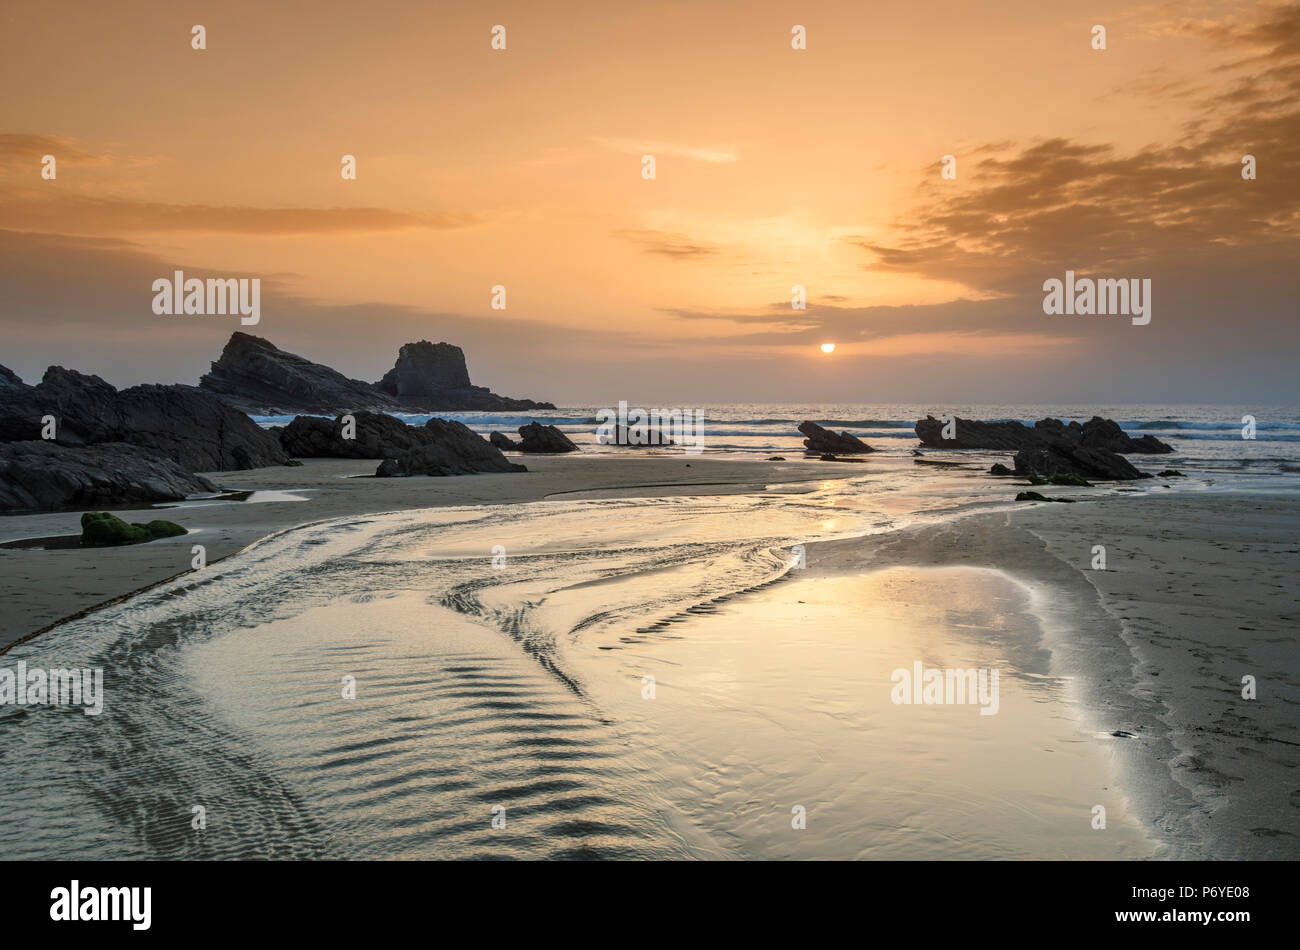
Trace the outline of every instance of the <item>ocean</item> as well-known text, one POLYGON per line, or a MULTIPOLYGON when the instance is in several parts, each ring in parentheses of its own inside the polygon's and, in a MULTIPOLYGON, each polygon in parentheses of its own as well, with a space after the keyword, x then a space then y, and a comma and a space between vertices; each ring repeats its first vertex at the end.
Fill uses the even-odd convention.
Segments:
MULTIPOLYGON (((676 407, 644 405, 644 409, 668 408, 701 409, 704 413, 704 452, 746 457, 800 454, 804 448, 796 426, 805 420, 855 435, 887 455, 909 455, 919 444, 913 426, 927 415, 950 416, 987 421, 1019 421, 1027 425, 1044 418, 1085 421, 1093 415, 1115 420, 1130 436, 1152 435, 1174 447, 1175 454, 1132 458, 1140 469, 1143 462, 1159 462, 1158 468, 1186 469, 1209 478, 1263 486, 1274 483, 1266 477, 1300 472, 1300 406, 1098 405, 1081 416, 1076 408, 1051 405, 976 405, 938 406, 827 404, 802 405, 733 404, 676 407), (1254 439, 1243 438, 1244 418, 1254 418, 1254 439)), ((626 454, 626 449, 597 443, 597 406, 517 413, 437 413, 437 417, 458 420, 484 436, 496 430, 516 439, 518 426, 534 421, 556 426, 586 453, 626 454)), ((926 449, 936 459, 990 458, 1005 461, 1006 453, 945 452, 926 449)), ((262 426, 286 425, 293 416, 257 416, 262 426)), ((410 424, 421 425, 431 415, 401 415, 410 424)))

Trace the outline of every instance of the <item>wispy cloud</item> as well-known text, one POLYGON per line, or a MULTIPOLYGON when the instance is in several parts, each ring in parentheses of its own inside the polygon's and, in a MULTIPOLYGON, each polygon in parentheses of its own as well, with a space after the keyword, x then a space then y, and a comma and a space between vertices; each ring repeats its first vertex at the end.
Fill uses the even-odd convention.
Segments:
POLYGON ((663 256, 678 260, 697 259, 717 255, 719 248, 694 241, 687 235, 645 228, 638 229, 620 229, 612 232, 617 236, 641 246, 647 253, 663 256))
POLYGON ((603 147, 615 151, 637 155, 674 156, 707 163, 732 163, 738 160, 737 151, 732 147, 722 146, 702 147, 676 144, 659 141, 609 138, 598 138, 594 140, 603 147))
POLYGON ((411 229, 452 230, 473 227, 483 223, 481 214, 454 211, 425 213, 376 208, 269 208, 134 201, 130 199, 57 193, 38 189, 12 189, 0 194, 0 219, 12 230, 75 234, 110 234, 128 232, 216 232, 254 235, 383 232, 411 229))

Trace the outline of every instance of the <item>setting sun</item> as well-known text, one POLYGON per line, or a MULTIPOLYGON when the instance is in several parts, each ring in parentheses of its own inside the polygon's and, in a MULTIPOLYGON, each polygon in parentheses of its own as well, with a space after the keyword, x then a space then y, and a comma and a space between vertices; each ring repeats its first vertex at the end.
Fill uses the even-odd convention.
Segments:
POLYGON ((835 349, 836 344, 832 343, 822 343, 821 348, 822 352, 827 354, 832 353, 835 349))

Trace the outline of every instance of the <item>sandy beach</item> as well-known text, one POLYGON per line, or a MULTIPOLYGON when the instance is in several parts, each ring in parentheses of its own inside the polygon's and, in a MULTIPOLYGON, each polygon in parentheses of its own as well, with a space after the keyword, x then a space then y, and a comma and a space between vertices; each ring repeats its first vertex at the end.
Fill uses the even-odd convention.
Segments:
MULTIPOLYGON (((508 847, 533 856, 1294 858, 1300 833, 1287 778, 1297 763, 1297 648, 1294 638, 1297 504, 1292 494, 1190 491, 1100 493, 1077 505, 1012 503, 1009 484, 965 469, 922 476, 987 500, 946 509, 892 492, 861 500, 892 464, 659 457, 529 459, 529 474, 371 480, 368 462, 333 460, 214 476, 224 489, 268 494, 166 509, 191 535, 113 550, 2 550, 7 644, 102 602, 126 599, 15 646, 13 655, 111 655, 140 632, 193 626, 196 640, 175 659, 133 652, 129 665, 164 663, 151 679, 190 684, 156 704, 202 705, 202 732, 254 736, 268 788, 301 782, 297 795, 324 803, 373 780, 378 790, 348 808, 392 820, 391 785, 353 761, 334 779, 328 765, 355 742, 356 712, 319 714, 322 671, 339 670, 337 651, 369 650, 370 675, 406 684, 392 696, 426 692, 445 718, 447 695, 475 704, 508 695, 540 719, 523 749, 548 748, 544 783, 510 743, 494 758, 511 781, 455 755, 447 767, 459 777, 429 803, 451 817, 433 834, 396 823, 390 836, 304 829, 294 817, 262 818, 287 854, 373 856, 460 839, 486 799, 508 801, 520 828, 508 847), (890 704, 888 672, 917 658, 939 666, 1003 668, 1003 711, 990 719, 890 704), (581 724, 583 769, 556 779, 573 736, 557 723, 581 724), (811 803, 808 835, 788 836, 791 801, 811 803), (210 566, 181 578, 194 543, 206 545, 210 566), (569 825, 523 825, 531 809, 540 823, 550 809, 571 810, 569 825), (485 570, 495 540, 511 553, 511 571, 485 570), (1088 824, 1093 805, 1107 807, 1105 833, 1088 824), (643 702, 644 676, 657 677, 658 701, 643 702), (1242 700, 1242 676, 1256 677, 1258 698, 1242 700), (806 567, 787 563, 794 543, 804 544, 806 567), (286 719, 285 689, 304 705, 286 719), (1095 545, 1105 546, 1106 569, 1094 569, 1095 545)), ((481 749, 518 726, 511 711, 414 730, 382 699, 364 713, 375 742, 402 741, 413 781, 447 743, 481 749)), ((184 857, 265 855, 241 835, 220 845, 164 836, 143 853, 184 857)), ((189 775, 196 763, 131 758, 114 777, 129 810, 160 811, 125 785, 129 775, 189 775)), ((4 540, 74 533, 75 512, 6 518, 4 540)), ((504 842, 469 837, 455 854, 491 856, 504 842)), ((36 787, 7 796, 15 812, 41 808, 36 787)))

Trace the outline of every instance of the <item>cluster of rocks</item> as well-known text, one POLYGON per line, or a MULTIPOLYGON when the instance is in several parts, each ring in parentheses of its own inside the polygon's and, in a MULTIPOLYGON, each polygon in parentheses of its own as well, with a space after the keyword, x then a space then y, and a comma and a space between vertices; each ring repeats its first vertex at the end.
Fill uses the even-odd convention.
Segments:
POLYGON ((1124 458, 1123 454, 1160 454, 1173 452, 1173 448, 1148 434, 1136 439, 1123 432, 1115 421, 1095 416, 1083 424, 1046 418, 1030 427, 1016 421, 988 422, 955 418, 949 430, 953 438, 944 438, 945 422, 930 416, 916 423, 915 430, 923 445, 934 448, 1015 451, 1014 468, 1008 469, 999 463, 991 469, 991 474, 1011 474, 1048 479, 1064 476, 1105 480, 1128 480, 1149 477, 1124 458))
POLYGON ((40 510, 176 500, 195 493, 216 491, 211 481, 194 472, 254 468, 288 461, 277 437, 214 397, 188 386, 142 385, 119 391, 101 378, 53 365, 36 386, 27 385, 10 370, 0 368, 0 510, 40 510))
POLYGON ((527 472, 526 466, 509 462, 498 448, 459 422, 435 418, 429 420, 422 426, 413 426, 391 416, 368 410, 330 419, 312 416, 298 416, 282 429, 276 430, 286 451, 299 458, 341 458, 382 460, 375 474, 380 477, 419 475, 447 476, 468 474, 527 472))
POLYGON ((453 344, 424 341, 403 345, 393 368, 374 384, 346 377, 332 368, 280 349, 266 339, 236 331, 199 385, 231 406, 252 414, 307 413, 333 414, 358 410, 413 412, 554 409, 553 404, 500 396, 470 382, 463 350, 453 344))
MULTIPOLYGON (((527 471, 459 422, 434 419, 419 428, 376 410, 407 408, 423 402, 444 403, 446 408, 554 408, 527 400, 510 400, 469 384, 462 350, 449 344, 416 343, 403 347, 396 366, 377 386, 347 378, 333 370, 280 350, 265 340, 236 332, 200 387, 144 384, 120 391, 99 377, 52 365, 38 385, 29 385, 0 365, 0 510, 49 510, 174 501, 195 493, 218 491, 212 480, 197 474, 291 464, 291 458, 338 457, 382 460, 379 476, 527 471), (354 438, 344 438, 342 420, 300 415, 282 429, 262 429, 242 409, 270 411, 288 407, 309 413, 329 409, 354 416, 354 438)), ((571 451, 577 449, 557 429, 532 425, 538 430, 524 451, 571 451), (568 449, 552 448, 561 439, 568 449)))

